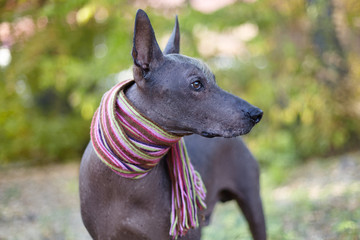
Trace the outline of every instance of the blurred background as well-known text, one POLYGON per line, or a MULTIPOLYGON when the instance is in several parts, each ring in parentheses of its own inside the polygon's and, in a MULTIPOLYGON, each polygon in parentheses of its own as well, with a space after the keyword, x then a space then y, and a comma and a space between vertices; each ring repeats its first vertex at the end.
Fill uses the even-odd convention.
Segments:
MULTIPOLYGON (((259 161, 262 173, 262 192, 270 239, 360 239, 360 1, 356 0, 220 0, 154 0, 118 1, 106 0, 95 1, 83 0, 0 0, 0 239, 90 239, 80 221, 77 188, 78 165, 83 151, 88 142, 90 121, 103 93, 118 81, 131 75, 131 55, 134 18, 137 8, 145 9, 152 22, 159 44, 164 47, 173 27, 175 14, 179 16, 181 35, 181 53, 203 59, 213 70, 221 87, 263 109, 265 117, 244 140, 259 161)), ((232 203, 217 206, 210 226, 204 230, 204 239, 251 239, 244 220, 232 203)))

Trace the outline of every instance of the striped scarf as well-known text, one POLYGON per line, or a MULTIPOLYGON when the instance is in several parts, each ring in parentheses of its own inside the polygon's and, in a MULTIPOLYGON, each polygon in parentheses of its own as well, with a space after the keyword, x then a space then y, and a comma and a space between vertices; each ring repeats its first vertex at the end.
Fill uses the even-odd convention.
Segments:
POLYGON ((144 177, 156 166, 165 155, 167 155, 167 163, 172 185, 172 195, 171 225, 169 233, 175 240, 178 236, 182 236, 191 228, 198 227, 197 207, 202 208, 206 208, 205 201, 206 189, 199 174, 193 167, 188 156, 183 137, 167 132, 138 112, 125 95, 123 89, 133 82, 130 80, 121 82, 104 94, 99 107, 94 115, 91 126, 91 138, 94 149, 101 161, 119 175, 126 178, 137 179, 144 177))

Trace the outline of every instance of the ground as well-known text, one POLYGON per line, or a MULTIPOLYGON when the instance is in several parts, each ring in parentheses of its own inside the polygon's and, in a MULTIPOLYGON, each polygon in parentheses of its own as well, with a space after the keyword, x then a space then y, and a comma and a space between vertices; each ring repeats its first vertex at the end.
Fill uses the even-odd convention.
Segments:
MULTIPOLYGON (((263 174, 262 183, 262 192, 268 227, 269 239, 276 240, 308 239, 315 240, 360 240, 360 152, 325 159, 315 159, 294 170, 283 169, 289 172, 289 176, 283 184, 276 186, 268 183, 266 173, 263 174)), ((78 162, 68 164, 31 168, 9 168, 0 170, 0 240, 48 240, 86 240, 91 239, 82 224, 79 209, 78 186, 78 162)), ((212 240, 251 239, 242 216, 234 203, 218 204, 215 210, 210 227, 205 229, 203 239, 212 240)))
MULTIPOLYGON (((270 240, 360 240, 360 152, 324 159, 316 159, 312 160, 300 167, 293 169, 283 169, 289 173, 287 181, 279 186, 274 186, 265 181, 269 178, 265 172, 262 178, 262 195, 266 214, 268 234, 270 240)), ((233 210, 236 204, 225 204, 217 206, 212 223, 211 227, 205 230, 205 240, 251 239, 249 233, 244 227, 244 221, 242 217, 238 215, 233 210)))

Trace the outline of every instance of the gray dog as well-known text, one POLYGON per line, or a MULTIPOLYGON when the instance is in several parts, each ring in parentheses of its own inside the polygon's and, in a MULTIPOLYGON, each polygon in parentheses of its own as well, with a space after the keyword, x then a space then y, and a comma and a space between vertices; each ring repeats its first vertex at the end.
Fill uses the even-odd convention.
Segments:
MULTIPOLYGON (((163 53, 160 49, 149 19, 144 11, 138 10, 135 21, 133 49, 132 54, 134 61, 133 74, 134 82, 129 84, 124 91, 127 98, 140 113, 171 134, 184 136, 188 154, 194 167, 200 174, 207 189, 205 202, 208 208, 197 211, 199 227, 191 229, 179 239, 201 239, 201 227, 208 225, 211 214, 217 202, 235 200, 242 210, 248 222, 254 240, 266 240, 266 229, 259 189, 259 171, 258 164, 241 139, 234 137, 248 133, 262 118, 262 111, 242 99, 223 91, 216 85, 215 77, 206 65, 198 60, 179 54, 179 29, 177 19, 172 35, 163 53)), ((90 142, 83 156, 80 169, 80 188, 81 210, 83 222, 93 239, 122 239, 126 240, 139 239, 160 240, 173 238, 169 235, 171 208, 171 183, 167 163, 164 157, 145 177, 135 180, 119 176, 101 160, 90 142)))

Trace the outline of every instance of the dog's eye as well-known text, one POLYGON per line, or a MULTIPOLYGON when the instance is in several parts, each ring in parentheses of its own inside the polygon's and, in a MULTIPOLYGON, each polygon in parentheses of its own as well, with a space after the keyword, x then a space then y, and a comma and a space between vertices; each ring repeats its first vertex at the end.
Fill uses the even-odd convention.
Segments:
POLYGON ((195 90, 198 91, 202 89, 203 87, 202 83, 199 81, 195 81, 191 83, 191 87, 195 90))

